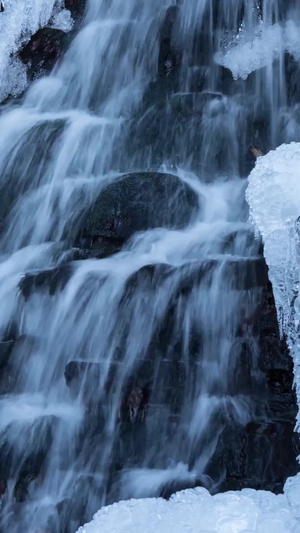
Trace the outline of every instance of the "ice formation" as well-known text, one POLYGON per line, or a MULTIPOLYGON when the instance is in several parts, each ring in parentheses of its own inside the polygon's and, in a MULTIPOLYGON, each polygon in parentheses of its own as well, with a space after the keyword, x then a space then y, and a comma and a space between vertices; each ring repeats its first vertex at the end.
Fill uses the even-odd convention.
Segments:
MULTIPOLYGON (((293 142, 288 145, 283 145, 257 160, 256 166, 250 175, 246 196, 250 207, 250 214, 252 221, 261 234, 264 244, 264 253, 269 269, 269 277, 272 282, 281 332, 286 334, 291 354, 294 360, 295 374, 295 382, 298 399, 298 405, 300 405, 300 374, 299 370, 300 360, 299 326, 300 314, 300 301, 298 293, 299 281, 300 235, 300 206, 299 202, 300 194, 300 143, 293 142)), ((298 413, 297 429, 300 430, 300 418, 298 413)))
POLYGON ((289 52, 296 60, 300 60, 300 27, 295 24, 291 19, 283 25, 277 23, 270 26, 265 25, 261 22, 254 30, 248 31, 242 28, 239 34, 228 44, 224 50, 218 52, 215 56, 215 61, 219 64, 231 70, 232 74, 235 79, 241 78, 246 79, 250 73, 259 69, 272 65, 273 61, 280 58, 284 52, 289 52))
POLYGON ((71 13, 68 9, 61 9, 54 15, 53 20, 51 27, 62 30, 66 32, 70 32, 74 25, 74 22, 72 18, 71 13))
POLYGON ((172 496, 169 501, 159 498, 123 501, 101 509, 94 517, 93 521, 79 529, 77 533, 165 533, 169 531, 175 533, 300 533, 300 527, 300 476, 288 479, 285 488, 285 495, 276 495, 270 492, 245 489, 240 492, 231 492, 211 496, 206 489, 200 488, 180 492, 172 496))
POLYGON ((5 5, 5 11, 0 14, 0 102, 10 94, 15 96, 24 90, 27 84, 26 70, 23 64, 16 58, 16 54, 22 43, 26 42, 40 27, 46 26, 54 14, 55 27, 59 27, 60 22, 62 25, 61 29, 67 32, 70 28, 70 20, 63 9, 63 16, 59 15, 60 11, 63 7, 63 0, 29 0, 6 0, 5 5))

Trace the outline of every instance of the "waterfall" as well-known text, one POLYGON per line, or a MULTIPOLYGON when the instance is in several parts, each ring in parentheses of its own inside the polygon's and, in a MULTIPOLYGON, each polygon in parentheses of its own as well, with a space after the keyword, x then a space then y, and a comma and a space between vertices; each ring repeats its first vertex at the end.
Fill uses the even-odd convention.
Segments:
MULTIPOLYGON (((252 165, 247 146, 255 142, 264 150, 299 136, 294 93, 288 90, 285 75, 286 53, 294 52, 300 16, 296 1, 289 12, 282 0, 242 1, 185 0, 163 4, 160 0, 88 0, 84 20, 63 58, 49 75, 33 81, 21 100, 3 106, 0 117, 0 215, 1 221, 0 308, 0 454, 3 462, 1 528, 14 533, 31 531, 72 532, 104 504, 128 497, 166 495, 178 486, 203 485, 214 491, 231 487, 224 461, 230 463, 232 443, 246 425, 269 419, 265 388, 255 325, 263 290, 268 282, 259 244, 248 221, 244 180, 252 165), (250 45, 257 39, 272 39, 274 32, 281 37, 267 57, 248 57, 258 49, 250 45), (246 46, 248 70, 231 72, 231 54, 243 54, 246 46), (289 25, 294 24, 293 48, 285 49, 282 37, 289 25)), ((298 64, 293 59, 292 76, 297 77, 298 64)))

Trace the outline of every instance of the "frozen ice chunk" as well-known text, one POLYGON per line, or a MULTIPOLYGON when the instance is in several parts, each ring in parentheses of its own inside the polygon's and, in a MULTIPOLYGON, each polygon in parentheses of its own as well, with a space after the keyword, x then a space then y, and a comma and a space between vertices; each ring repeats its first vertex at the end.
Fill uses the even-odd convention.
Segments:
POLYGON ((293 20, 289 20, 283 25, 277 23, 270 25, 265 25, 261 22, 256 27, 251 30, 246 31, 243 27, 238 34, 221 50, 216 53, 215 58, 215 62, 231 70, 232 74, 235 79, 241 78, 245 80, 250 73, 270 65, 285 52, 292 54, 296 60, 300 60, 300 26, 296 24, 293 20))
POLYGON ((51 25, 51 27, 67 32, 71 31, 74 25, 74 22, 72 18, 71 13, 70 11, 66 9, 61 9, 55 16, 51 25))
MULTIPOLYGON (((269 492, 249 490, 238 492, 231 492, 211 496, 203 487, 198 489, 182 491, 171 497, 169 501, 159 499, 147 499, 123 501, 100 510, 94 517, 93 521, 79 529, 77 533, 165 533, 169 531, 175 533, 299 533, 300 525, 295 515, 296 506, 290 505, 290 494, 277 496, 269 492)), ((289 490, 291 494, 293 487, 293 479, 291 479, 289 490)))
POLYGON ((246 197, 250 207, 250 218, 261 234, 264 244, 264 253, 269 269, 269 277, 272 283, 281 333, 286 333, 291 354, 294 358, 295 370, 295 381, 298 397, 298 405, 300 400, 300 373, 299 369, 300 359, 299 327, 300 321, 299 272, 300 250, 300 143, 291 143, 280 147, 257 160, 256 166, 249 176, 246 197))

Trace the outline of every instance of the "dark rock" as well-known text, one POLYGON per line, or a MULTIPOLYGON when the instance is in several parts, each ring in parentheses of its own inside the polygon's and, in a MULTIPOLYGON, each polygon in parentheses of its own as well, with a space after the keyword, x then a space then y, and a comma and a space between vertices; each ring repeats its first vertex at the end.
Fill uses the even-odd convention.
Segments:
POLYGON ((139 231, 144 231, 151 228, 165 227, 170 228, 182 228, 188 225, 198 208, 198 197, 189 186, 173 175, 158 173, 132 173, 121 178, 110 184, 101 191, 95 203, 89 211, 83 224, 83 230, 77 238, 76 243, 85 238, 93 247, 99 242, 111 240, 115 243, 123 243, 139 231))
POLYGON ((247 394, 257 398, 260 397, 262 403, 266 398, 266 390, 265 377, 258 367, 257 347, 255 343, 250 341, 242 337, 235 340, 229 355, 229 367, 228 372, 229 390, 232 395, 243 394, 243 395, 247 394))
POLYGON ((299 88, 300 80, 300 63, 294 59, 295 58, 286 52, 284 59, 286 82, 288 100, 291 105, 295 104, 300 103, 300 92, 299 88))
POLYGON ((190 52, 188 56, 188 63, 189 67, 194 66, 204 66, 208 67, 212 64, 214 44, 214 39, 211 33, 206 33, 206 31, 202 28, 200 32, 198 32, 193 36, 193 40, 190 52))
POLYGON ((190 291, 195 284, 200 284, 204 279, 211 280, 214 272, 217 272, 218 268, 222 268, 222 284, 228 288, 238 290, 249 290, 258 287, 264 287, 268 280, 268 270, 265 261, 261 258, 255 259, 247 259, 243 260, 229 259, 223 262, 212 260, 205 261, 202 263, 193 263, 183 266, 181 272, 180 293, 190 291))
POLYGON ((189 91, 196 93, 200 93, 204 91, 207 86, 209 75, 209 68, 201 66, 195 66, 197 67, 192 67, 188 69, 187 84, 189 91))
POLYGON ((80 475, 74 482, 71 498, 65 499, 56 505, 56 509, 59 517, 60 531, 65 531, 71 520, 77 521, 78 525, 83 524, 89 521, 91 516, 101 507, 101 499, 103 495, 103 485, 102 480, 93 475, 80 475))
POLYGON ((83 17, 86 5, 86 0, 65 0, 65 8, 69 10, 75 22, 79 22, 82 18, 83 17))
POLYGON ((168 77, 173 80, 178 73, 181 61, 181 52, 176 46, 173 37, 173 31, 176 21, 178 13, 178 6, 170 6, 167 10, 160 32, 159 41, 158 75, 160 77, 164 78, 168 77))
POLYGON ((268 281, 268 270, 264 259, 261 258, 240 260, 230 259, 223 262, 213 259, 201 262, 194 262, 188 263, 180 267, 173 267, 163 264, 148 265, 143 267, 130 276, 126 284, 124 298, 127 299, 137 290, 156 290, 167 278, 172 276, 177 282, 177 289, 176 298, 179 295, 190 293, 195 286, 199 286, 205 279, 209 282, 214 274, 218 271, 218 268, 222 268, 222 280, 225 286, 234 290, 248 290, 258 287, 264 287, 268 281))
POLYGON ((123 400, 120 410, 120 417, 123 422, 142 422, 145 418, 151 392, 149 387, 134 386, 126 391, 123 400))
POLYGON ((133 296, 136 291, 142 290, 147 291, 156 290, 174 271, 172 267, 166 264, 155 264, 151 265, 147 265, 141 268, 134 273, 128 278, 126 283, 123 297, 121 301, 121 306, 123 302, 126 304, 127 300, 133 296))
POLYGON ((295 475, 298 471, 297 456, 300 450, 299 442, 299 438, 294 432, 294 425, 290 423, 250 423, 236 438, 236 447, 233 446, 232 450, 227 457, 226 465, 227 473, 227 484, 230 477, 239 478, 241 487, 245 487, 245 480, 251 479, 257 485, 252 488, 265 488, 265 483, 268 483, 268 489, 278 493, 277 486, 286 482, 287 477, 295 475))
POLYGON ((13 431, 11 426, 1 433, 0 440, 0 455, 2 467, 1 468, 3 479, 16 478, 16 492, 20 486, 20 493, 24 494, 23 487, 28 487, 28 484, 39 475, 44 465, 53 441, 53 436, 56 426, 60 421, 54 416, 45 416, 39 418, 32 423, 15 427, 13 431), (17 438, 18 446, 12 446, 12 441, 17 438))
MULTIPOLYGON (((15 152, 8 151, 5 158, 3 178, 3 183, 0 187, 0 231, 6 230, 9 226, 11 218, 15 217, 15 213, 10 212, 14 209, 18 213, 19 208, 18 201, 20 197, 31 189, 39 186, 44 177, 43 172, 43 168, 39 163, 43 157, 46 165, 50 162, 55 144, 62 133, 65 126, 65 120, 57 119, 59 120, 42 120, 29 129, 22 145, 15 147, 15 152), (36 147, 28 164, 28 168, 21 182, 19 179, 22 169, 22 153, 31 150, 32 146, 36 147)), ((26 235, 22 244, 26 246, 30 241, 31 236, 26 235)), ((51 241, 51 234, 46 237, 51 241)))
POLYGON ((220 438, 214 456, 207 469, 206 473, 215 480, 219 479, 219 483, 215 486, 217 491, 240 490, 244 488, 253 488, 259 490, 270 490, 276 493, 280 493, 287 477, 295 475, 298 470, 296 458, 300 448, 299 439, 293 432, 294 428, 291 423, 281 424, 257 421, 251 422, 244 427, 236 427, 234 432, 227 425, 220 438))
POLYGON ((84 396, 89 395, 89 397, 94 395, 96 402, 97 395, 97 391, 99 387, 100 383, 101 371, 100 364, 98 363, 83 361, 71 361, 66 365, 64 374, 67 386, 69 387, 75 397, 82 391, 84 396))
POLYGON ((176 93, 171 97, 170 101, 170 105, 173 111, 181 113, 181 114, 194 116, 198 114, 202 115, 204 109, 207 103, 218 100, 222 100, 222 94, 209 91, 204 91, 200 93, 176 93))
POLYGON ((249 255, 263 257, 263 247, 261 239, 257 239, 255 238, 253 230, 249 229, 249 230, 238 231, 234 231, 226 235, 222 240, 220 252, 225 254, 234 255, 243 255, 244 250, 250 251, 249 255))
POLYGON ((31 80, 38 76, 51 71, 55 64, 62 56, 66 48, 68 38, 66 33, 62 30, 51 28, 42 28, 33 35, 30 40, 19 52, 19 57, 28 68, 28 75, 31 80))
MULTIPOLYGON (((109 240, 107 241, 104 239, 100 240, 100 239, 93 243, 93 248, 73 248, 67 255, 67 260, 72 262, 73 261, 79 261, 89 259, 103 259, 109 257, 114 254, 118 253, 122 247, 120 243, 109 240)), ((79 243, 81 246, 89 245, 88 239, 82 238, 79 243)))
POLYGON ((15 393, 20 391, 21 385, 20 366, 20 362, 24 362, 28 360, 30 352, 31 354, 36 341, 36 339, 28 335, 21 335, 14 340, 4 341, 0 343, 0 395, 8 394, 14 391, 15 393))
POLYGON ((57 291, 61 290, 65 287, 69 280, 72 274, 73 269, 72 264, 67 264, 52 269, 46 270, 41 271, 36 273, 29 273, 24 276, 21 280, 19 286, 21 292, 25 299, 27 299, 34 293, 40 290, 48 291, 49 295, 53 295, 57 291))
POLYGON ((230 355, 232 377, 229 383, 232 394, 246 394, 252 404, 252 421, 244 425, 232 426, 227 422, 218 442, 215 453, 207 468, 207 474, 217 481, 216 490, 240 490, 247 487, 281 493, 287 477, 296 475, 298 471, 297 457, 300 449, 299 437, 294 431, 297 409, 296 395, 293 389, 293 364, 284 338, 280 339, 273 293, 271 283, 267 282, 263 288, 260 305, 249 319, 251 327, 245 336, 235 340, 236 353, 230 355))
POLYGON ((1 341, 4 342, 11 341, 15 341, 19 336, 19 326, 16 320, 11 320, 6 327, 3 333, 1 341))
POLYGON ((14 346, 14 340, 10 340, 5 342, 0 342, 0 371, 2 371, 6 366, 9 360, 14 346))

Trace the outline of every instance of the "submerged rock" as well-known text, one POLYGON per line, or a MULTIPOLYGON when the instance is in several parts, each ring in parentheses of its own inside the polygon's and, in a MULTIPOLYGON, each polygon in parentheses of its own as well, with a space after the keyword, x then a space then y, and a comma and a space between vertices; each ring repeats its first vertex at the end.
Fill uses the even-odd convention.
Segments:
POLYGON ((21 280, 19 286, 21 292, 25 299, 29 298, 30 295, 40 290, 46 290, 51 296, 57 291, 63 289, 69 280, 71 276, 73 267, 71 263, 58 267, 33 273, 29 273, 24 276, 21 280))
POLYGON ((126 298, 136 290, 156 290, 170 275, 176 280, 178 294, 183 295, 191 292, 195 286, 199 286, 204 281, 210 282, 214 273, 218 273, 218 269, 222 269, 222 285, 228 289, 237 290, 249 290, 258 287, 264 287, 268 282, 268 270, 264 259, 260 258, 244 259, 245 260, 230 259, 223 261, 213 259, 209 259, 202 261, 194 261, 179 267, 174 267, 164 264, 146 265, 133 274, 128 280, 126 285, 125 294, 126 298))
POLYGON ((13 423, 7 426, 5 430, 1 432, 0 445, 1 469, 2 478, 6 480, 17 476, 16 489, 26 481, 26 483, 38 476, 45 464, 46 458, 50 450, 53 440, 53 436, 56 430, 59 421, 57 417, 50 415, 45 415, 37 418, 32 422, 25 423, 13 428, 13 423), (18 447, 12 446, 16 439, 18 443, 18 447))
POLYGON ((4 342, 0 342, 0 371, 2 371, 6 366, 8 362, 15 343, 13 340, 9 340, 4 342))
POLYGON ((142 172, 125 175, 110 184, 101 191, 96 201, 87 214, 81 231, 77 238, 78 243, 84 239, 91 245, 95 246, 104 239, 116 242, 123 243, 132 237, 134 233, 160 227, 173 228, 182 228, 188 225, 197 211, 199 206, 197 194, 187 184, 180 180, 177 176, 155 172, 142 172))
POLYGON ((216 102, 222 100, 222 94, 211 91, 201 91, 203 92, 195 93, 191 92, 187 93, 175 93, 170 99, 170 104, 172 111, 188 116, 193 116, 198 115, 202 116, 205 106, 211 102, 216 102))
POLYGON ((95 395, 95 402, 96 400, 96 393, 99 386, 101 374, 101 369, 99 363, 84 361, 71 361, 66 365, 64 374, 65 378, 66 384, 70 389, 73 396, 76 397, 81 391, 89 396, 95 395), (84 392, 83 389, 87 389, 84 392))
POLYGON ((181 52, 176 45, 173 37, 174 27, 176 23, 178 15, 178 6, 170 6, 166 12, 164 20, 160 30, 159 41, 158 73, 158 78, 171 78, 173 83, 174 78, 178 73, 181 61, 181 52))

